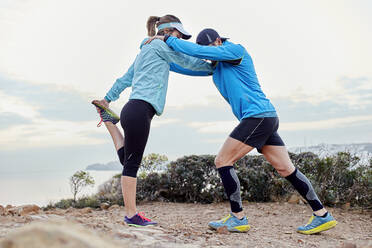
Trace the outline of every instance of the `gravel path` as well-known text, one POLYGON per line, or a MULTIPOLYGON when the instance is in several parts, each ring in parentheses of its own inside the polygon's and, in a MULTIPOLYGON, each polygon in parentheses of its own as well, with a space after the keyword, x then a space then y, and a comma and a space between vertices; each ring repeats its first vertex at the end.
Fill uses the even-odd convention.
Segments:
POLYGON ((0 238, 4 237, 15 229, 32 222, 59 219, 77 222, 94 231, 107 235, 121 242, 133 242, 133 247, 273 247, 346 247, 345 243, 353 244, 357 247, 372 247, 372 220, 371 213, 350 210, 334 209, 328 209, 339 223, 335 228, 318 235, 304 235, 296 233, 296 227, 306 223, 311 214, 310 208, 306 205, 283 203, 244 203, 244 208, 252 229, 247 233, 220 233, 207 229, 208 221, 221 219, 229 209, 228 204, 224 203, 203 205, 199 204, 187 204, 152 202, 138 205, 139 211, 144 211, 146 215, 159 223, 158 227, 142 228, 127 227, 122 221, 125 208, 116 206, 106 210, 77 209, 41 211, 37 214, 25 216, 0 216, 0 238))

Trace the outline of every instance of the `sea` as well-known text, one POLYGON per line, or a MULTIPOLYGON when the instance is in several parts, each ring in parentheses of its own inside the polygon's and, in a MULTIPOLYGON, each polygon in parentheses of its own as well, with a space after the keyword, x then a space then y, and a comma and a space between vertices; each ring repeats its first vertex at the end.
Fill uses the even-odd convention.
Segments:
MULTIPOLYGON (((77 171, 61 170, 53 170, 47 171, 43 170, 41 171, 28 171, 23 173, 17 172, 18 173, 12 172, 0 173, 0 205, 5 206, 9 204, 14 206, 18 206, 28 204, 35 204, 41 207, 49 204, 50 203, 54 203, 62 199, 72 198, 73 195, 70 189, 69 178, 77 171)), ((121 173, 121 171, 99 171, 89 170, 88 173, 94 178, 95 182, 93 187, 89 186, 85 187, 77 196, 78 197, 85 195, 90 195, 96 193, 99 186, 116 175, 121 173)))

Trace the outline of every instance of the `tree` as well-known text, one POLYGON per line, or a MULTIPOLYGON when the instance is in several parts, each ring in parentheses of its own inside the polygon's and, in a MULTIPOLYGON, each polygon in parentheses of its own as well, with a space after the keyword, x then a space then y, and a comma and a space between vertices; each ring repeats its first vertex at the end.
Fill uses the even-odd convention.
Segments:
POLYGON ((70 177, 70 187, 74 197, 74 202, 76 202, 76 196, 84 187, 88 186, 92 186, 96 183, 95 182, 93 178, 88 172, 82 171, 76 171, 74 175, 70 177))
POLYGON ((168 158, 164 155, 157 154, 153 153, 151 153, 144 157, 143 158, 141 163, 140 170, 141 174, 140 175, 141 177, 145 177, 147 174, 160 170, 164 169, 162 167, 167 160, 168 162, 168 158))

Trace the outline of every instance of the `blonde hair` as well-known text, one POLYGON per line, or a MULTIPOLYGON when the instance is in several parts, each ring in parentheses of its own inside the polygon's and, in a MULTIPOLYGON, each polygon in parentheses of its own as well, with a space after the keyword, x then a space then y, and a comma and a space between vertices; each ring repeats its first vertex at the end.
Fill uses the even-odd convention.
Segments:
POLYGON ((181 23, 180 19, 173 15, 166 15, 162 17, 154 16, 150 16, 147 21, 147 25, 148 36, 153 36, 156 34, 164 34, 163 30, 159 31, 161 32, 156 33, 156 27, 157 27, 162 24, 172 22, 179 22, 181 23))

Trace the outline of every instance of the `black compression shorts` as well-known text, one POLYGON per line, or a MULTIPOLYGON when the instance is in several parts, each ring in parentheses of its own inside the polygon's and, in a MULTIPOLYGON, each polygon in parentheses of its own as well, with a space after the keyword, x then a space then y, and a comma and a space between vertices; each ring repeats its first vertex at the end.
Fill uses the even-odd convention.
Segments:
POLYGON ((248 118, 242 119, 239 125, 234 129, 230 135, 230 137, 238 140, 248 145, 256 148, 258 152, 262 153, 262 147, 265 145, 283 146, 285 145, 281 138, 277 132, 279 125, 279 119, 276 117, 264 117, 262 118, 248 118))

